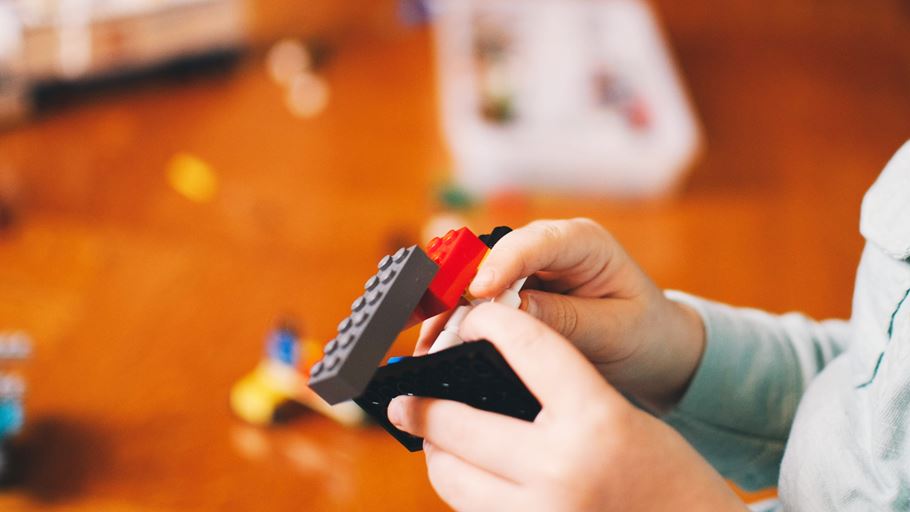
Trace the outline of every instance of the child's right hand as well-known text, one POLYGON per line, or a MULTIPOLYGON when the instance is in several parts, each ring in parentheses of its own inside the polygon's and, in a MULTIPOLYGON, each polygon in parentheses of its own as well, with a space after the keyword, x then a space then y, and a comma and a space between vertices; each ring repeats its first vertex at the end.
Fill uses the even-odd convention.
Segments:
POLYGON ((716 471, 671 427, 627 402, 567 340, 530 316, 500 304, 483 304, 473 309, 459 326, 459 336, 466 340, 489 339, 540 403, 542 409, 532 423, 475 408, 450 400, 399 395, 388 406, 388 420, 399 429, 423 438, 429 479, 439 496, 456 510, 490 511, 598 511, 655 510, 744 511, 746 509, 716 471))
MULTIPOLYGON (((668 299, 603 227, 588 219, 536 221, 513 231, 500 240, 487 257, 468 290, 477 297, 496 297, 520 277, 535 276, 521 293, 523 310, 536 317, 573 342, 611 384, 658 411, 669 409, 681 398, 699 363, 705 344, 704 326, 699 315, 688 307, 668 299)), ((424 322, 415 353, 425 353, 445 323, 448 314, 424 322)))

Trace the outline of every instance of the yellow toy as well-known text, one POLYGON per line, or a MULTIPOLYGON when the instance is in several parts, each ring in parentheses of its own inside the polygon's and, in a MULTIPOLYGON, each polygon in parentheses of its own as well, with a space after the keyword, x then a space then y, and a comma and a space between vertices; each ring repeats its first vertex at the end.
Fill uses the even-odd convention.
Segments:
POLYGON ((357 405, 350 401, 331 407, 306 386, 309 366, 321 357, 322 345, 310 339, 303 343, 304 358, 300 358, 301 344, 296 329, 283 323, 267 339, 265 357, 252 371, 233 385, 230 395, 230 406, 234 413, 243 420, 255 425, 271 425, 282 421, 281 412, 290 405, 299 404, 320 413, 344 425, 353 426, 366 423, 366 415, 357 405))

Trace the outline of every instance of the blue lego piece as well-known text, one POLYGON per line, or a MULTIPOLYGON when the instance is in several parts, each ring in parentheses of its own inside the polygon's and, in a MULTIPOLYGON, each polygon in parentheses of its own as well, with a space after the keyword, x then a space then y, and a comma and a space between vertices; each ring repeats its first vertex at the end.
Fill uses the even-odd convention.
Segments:
POLYGON ((388 365, 397 363, 404 360, 409 359, 409 357, 405 356, 392 356, 390 357, 389 357, 386 364, 388 365))
POLYGON ((24 423, 24 412, 21 401, 17 399, 4 399, 0 401, 0 439, 12 436, 20 432, 24 423))
POLYGON ((283 327, 275 330, 270 335, 267 341, 266 353, 268 358, 286 365, 296 367, 300 358, 300 346, 299 339, 296 332, 292 329, 283 327))

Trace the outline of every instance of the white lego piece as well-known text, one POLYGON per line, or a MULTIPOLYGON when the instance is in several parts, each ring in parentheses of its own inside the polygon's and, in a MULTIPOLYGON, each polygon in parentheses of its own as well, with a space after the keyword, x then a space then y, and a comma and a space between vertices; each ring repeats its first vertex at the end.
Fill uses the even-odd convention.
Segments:
POLYGON ((512 285, 493 300, 493 302, 500 303, 517 309, 521 303, 519 292, 524 285, 527 279, 527 277, 515 281, 512 285))
POLYGON ((444 328, 439 334, 429 350, 429 353, 434 353, 447 348, 463 343, 463 340, 459 337, 458 333, 461 323, 474 306, 471 305, 467 306, 461 306, 457 307, 447 322, 444 328))
POLYGON ((518 293, 528 279, 525 277, 516 281, 507 289, 494 299, 474 299, 470 305, 457 307, 452 315, 429 349, 431 354, 450 347, 455 346, 464 342, 459 336, 458 333, 461 323, 470 311, 476 306, 482 303, 489 302, 501 303, 514 308, 519 308, 521 301, 518 293))

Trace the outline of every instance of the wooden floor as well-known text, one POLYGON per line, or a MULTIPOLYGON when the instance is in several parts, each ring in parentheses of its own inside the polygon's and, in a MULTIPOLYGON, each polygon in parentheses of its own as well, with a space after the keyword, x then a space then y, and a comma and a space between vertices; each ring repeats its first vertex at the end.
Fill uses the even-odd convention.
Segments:
MULTIPOLYGON (((0 236, 0 330, 25 329, 35 338, 36 354, 24 368, 28 379, 27 428, 20 445, 25 460, 21 486, 0 494, 0 508, 7 510, 444 510, 427 482, 422 456, 409 454, 378 429, 348 430, 315 415, 267 432, 235 421, 226 405, 230 384, 257 363, 263 338, 278 317, 289 314, 305 321, 312 336, 327 340, 378 258, 401 240, 414 239, 431 210, 431 176, 448 165, 437 127, 429 35, 417 28, 382 35, 340 38, 325 73, 331 85, 331 103, 324 115, 310 121, 292 117, 283 105, 281 91, 266 76, 260 54, 250 56, 233 75, 174 85, 155 84, 74 105, 0 135, 0 179, 19 182, 20 222, 0 236), (204 159, 218 175, 218 193, 211 203, 194 203, 174 192, 164 177, 169 160, 181 151, 204 159)), ((863 242, 857 230, 861 197, 890 155, 910 134, 910 53, 905 42, 891 37, 910 28, 906 12, 876 13, 891 28, 860 33, 853 29, 810 30, 814 16, 769 19, 770 33, 742 19, 666 2, 664 18, 707 136, 705 153, 677 198, 643 204, 553 197, 526 198, 489 204, 477 217, 478 225, 521 224, 537 217, 590 216, 607 225, 663 286, 680 288, 722 300, 782 311, 796 308, 820 317, 849 315, 854 271, 863 242)), ((415 335, 410 332, 395 348, 404 353, 415 335)))

